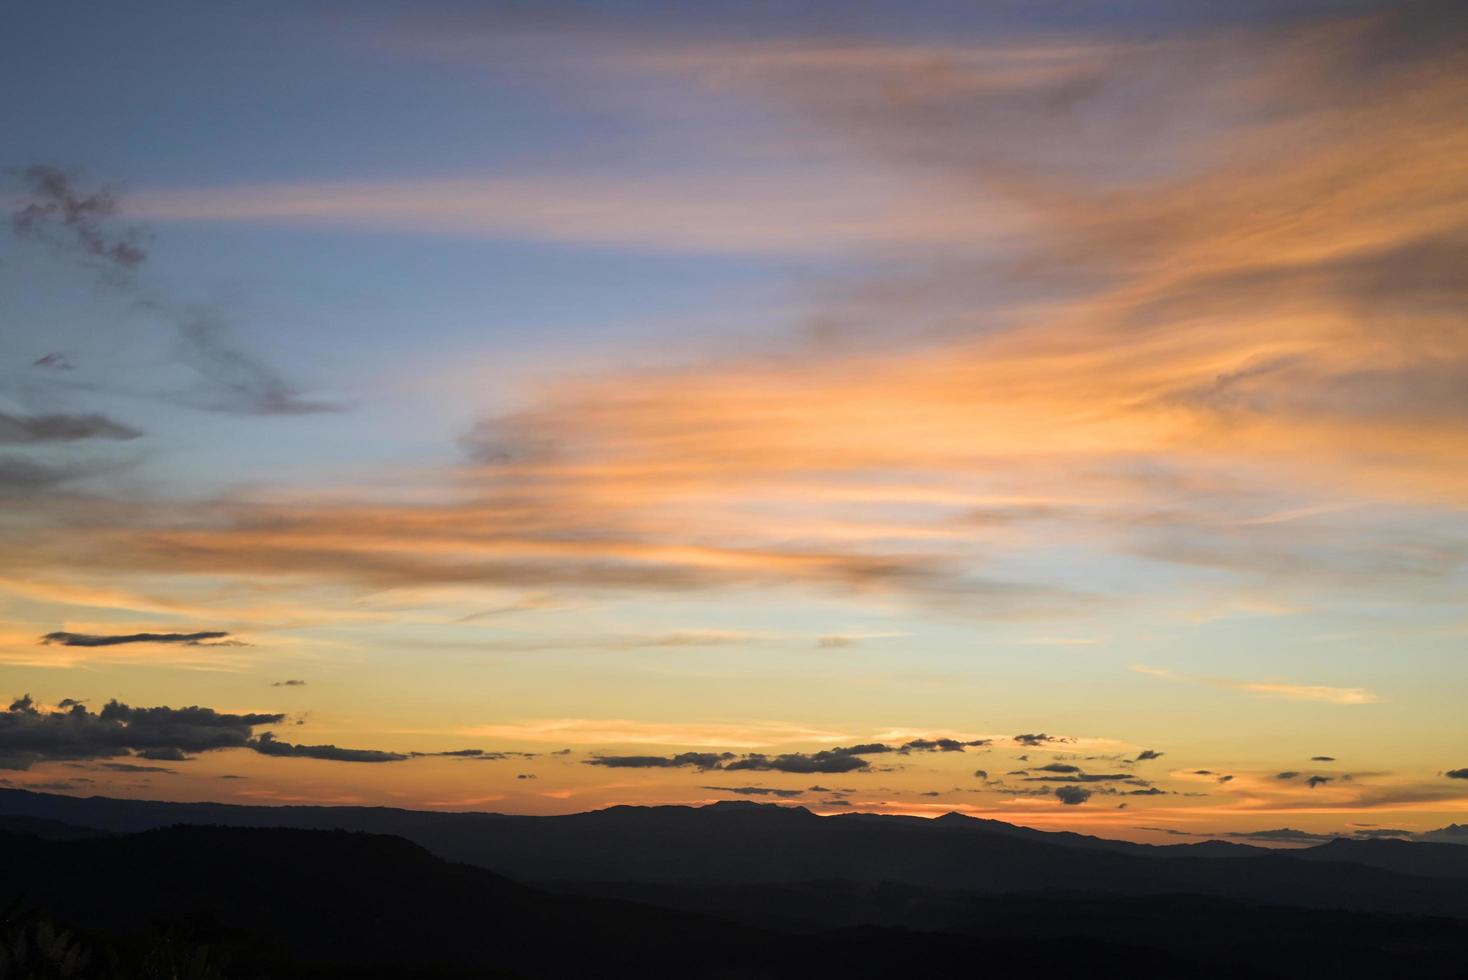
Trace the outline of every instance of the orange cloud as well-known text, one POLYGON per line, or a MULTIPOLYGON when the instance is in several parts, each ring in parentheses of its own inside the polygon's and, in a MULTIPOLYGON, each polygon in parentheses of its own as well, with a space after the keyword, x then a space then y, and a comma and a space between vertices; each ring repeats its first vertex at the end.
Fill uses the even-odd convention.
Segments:
POLYGON ((1181 675, 1169 670, 1141 665, 1134 665, 1129 668, 1133 672, 1171 680, 1204 684, 1209 686, 1286 700, 1315 701, 1343 705, 1358 705, 1378 703, 1381 699, 1373 692, 1362 688, 1339 687, 1324 685, 1298 684, 1279 681, 1241 681, 1213 678, 1203 678, 1181 675))
POLYGON ((545 379, 517 412, 481 422, 463 441, 475 461, 412 501, 300 496, 158 506, 64 496, 33 504, 8 529, 16 577, 56 569, 375 589, 650 591, 793 584, 835 593, 893 596, 991 618, 1081 615, 1101 600, 1030 560, 1023 575, 1007 559, 1056 548, 1238 572, 1289 609, 1292 591, 1372 589, 1431 599, 1468 547, 1425 526, 1468 505, 1465 294, 1460 269, 1468 251, 1468 135, 1458 121, 1468 84, 1462 48, 1421 33, 1398 45, 1399 12, 1295 26, 1268 38, 1245 31, 1124 46, 1091 43, 925 51, 869 45, 628 47, 603 70, 669 73, 789 107, 849 146, 852 165, 811 185, 807 175, 659 177, 658 188, 572 176, 151 193, 138 206, 157 216, 341 221, 672 247, 791 248, 840 253, 874 244, 891 268, 827 290, 829 325, 784 348, 660 368, 545 379), (1392 519, 1420 514, 1422 524, 1386 530, 1392 519))

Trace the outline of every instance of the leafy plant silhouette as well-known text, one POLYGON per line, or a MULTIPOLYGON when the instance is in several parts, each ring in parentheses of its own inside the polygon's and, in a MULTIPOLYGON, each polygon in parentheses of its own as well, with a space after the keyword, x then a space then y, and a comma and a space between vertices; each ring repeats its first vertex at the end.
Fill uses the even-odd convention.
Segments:
POLYGON ((136 980, 227 980, 222 959, 211 952, 210 946, 181 939, 171 933, 164 932, 143 952, 136 980))
POLYGON ((0 980, 60 980, 64 978, 85 978, 93 956, 92 951, 81 944, 70 932, 44 920, 20 920, 19 916, 12 913, 5 917, 5 930, 0 942, 0 980))
POLYGON ((17 904, 0 913, 0 980, 230 980, 225 968, 226 957, 208 944, 191 939, 170 925, 139 937, 119 948, 101 943, 88 944, 67 929, 17 904))

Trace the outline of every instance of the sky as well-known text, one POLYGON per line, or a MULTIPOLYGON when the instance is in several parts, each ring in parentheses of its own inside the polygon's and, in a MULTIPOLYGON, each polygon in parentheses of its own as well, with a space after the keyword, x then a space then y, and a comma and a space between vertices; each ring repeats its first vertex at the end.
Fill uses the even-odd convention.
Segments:
POLYGON ((0 708, 0 785, 88 795, 259 803, 353 803, 542 814, 631 805, 751 799, 835 812, 961 813, 1147 841, 1230 835, 1284 845, 1332 835, 1405 836, 1468 821, 1468 424, 1468 9, 1452 2, 996 2, 986 3, 17 3, 0 38, 0 204, 0 708))

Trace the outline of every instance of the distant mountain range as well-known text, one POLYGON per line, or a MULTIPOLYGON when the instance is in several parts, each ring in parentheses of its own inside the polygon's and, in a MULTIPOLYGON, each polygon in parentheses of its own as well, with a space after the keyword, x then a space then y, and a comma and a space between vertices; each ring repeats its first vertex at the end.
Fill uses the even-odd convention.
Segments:
POLYGON ((1468 976, 1468 848, 1450 844, 1344 839, 1300 850, 1277 851, 1226 842, 1149 846, 1066 833, 1049 833, 951 814, 935 820, 861 814, 822 817, 798 808, 745 802, 693 807, 620 807, 569 816, 529 817, 352 807, 266 807, 79 798, 0 789, 0 897, 101 936, 126 936, 185 915, 218 945, 238 950, 239 975, 388 975, 532 977, 602 975, 757 977, 971 976, 1022 970, 1030 976, 1229 977, 1468 976))

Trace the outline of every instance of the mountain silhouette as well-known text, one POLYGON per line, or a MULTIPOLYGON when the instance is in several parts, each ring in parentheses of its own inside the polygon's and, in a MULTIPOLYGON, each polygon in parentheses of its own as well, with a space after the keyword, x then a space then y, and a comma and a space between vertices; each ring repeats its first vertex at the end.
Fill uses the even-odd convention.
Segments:
MULTIPOLYGON (((1031 955, 1026 944, 990 945, 975 937, 886 928, 855 928, 816 933, 785 933, 616 899, 557 894, 519 884, 481 869, 446 862, 400 837, 344 831, 177 826, 135 834, 48 841, 28 835, 0 832, 0 861, 5 869, 0 900, 101 943, 125 948, 160 930, 225 953, 232 977, 496 977, 553 978, 591 976, 765 978, 890 976, 921 964, 928 976, 966 977, 979 959, 1016 969, 1031 955)), ((1100 976, 1163 976, 1189 968, 1185 960, 1119 940, 1066 938, 1056 948, 1096 963, 1100 976)))
POLYGON ((1068 833, 1051 833, 953 814, 940 819, 862 814, 818 816, 803 808, 739 801, 703 806, 622 806, 563 816, 513 816, 473 813, 443 813, 372 807, 251 806, 81 798, 0 789, 0 812, 116 832, 132 832, 182 823, 363 831, 403 836, 438 856, 532 882, 606 882, 684 885, 778 884, 840 880, 858 883, 891 883, 980 894, 1051 892, 1120 895, 1184 894, 1313 908, 1468 917, 1468 868, 1455 845, 1342 840, 1293 852, 1219 843, 1151 846, 1068 833))
POLYGON ((1073 834, 1055 834, 954 815, 937 820, 857 814, 822 818, 798 807, 745 803, 690 807, 621 807, 567 816, 529 817, 354 807, 263 807, 68 797, 0 790, 0 899, 113 944, 182 925, 233 955, 237 976, 504 976, 887 977, 895 974, 952 977, 1013 973, 1131 977, 1293 977, 1468 976, 1468 875, 1455 845, 1343 840, 1292 852, 1221 842, 1154 847, 1073 834))

